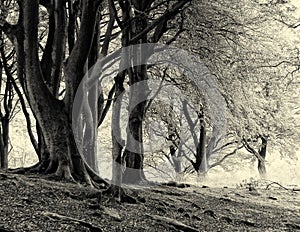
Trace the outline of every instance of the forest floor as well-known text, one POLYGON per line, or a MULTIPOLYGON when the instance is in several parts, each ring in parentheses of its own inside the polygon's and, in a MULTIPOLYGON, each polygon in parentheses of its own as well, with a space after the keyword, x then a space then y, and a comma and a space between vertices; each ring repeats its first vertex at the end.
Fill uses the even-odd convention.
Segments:
POLYGON ((93 197, 95 190, 74 184, 50 181, 45 178, 32 175, 19 175, 0 172, 0 231, 139 231, 300 231, 300 189, 287 189, 274 183, 268 186, 261 187, 244 184, 239 188, 216 188, 188 186, 157 186, 132 190, 127 191, 132 195, 139 196, 140 202, 136 204, 124 203, 120 204, 109 201, 103 196, 100 201, 93 197))

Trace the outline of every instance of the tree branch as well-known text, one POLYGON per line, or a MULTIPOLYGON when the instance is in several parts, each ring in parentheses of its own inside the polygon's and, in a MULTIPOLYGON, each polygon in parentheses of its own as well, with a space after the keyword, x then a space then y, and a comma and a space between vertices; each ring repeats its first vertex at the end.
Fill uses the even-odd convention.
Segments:
POLYGON ((159 25, 163 24, 165 21, 170 19, 176 16, 177 13, 181 10, 184 5, 191 1, 192 0, 182 0, 184 1, 179 1, 172 6, 172 8, 165 13, 160 17, 152 22, 152 24, 150 25, 141 32, 131 39, 130 42, 132 44, 136 43, 139 40, 146 34, 152 30, 159 25))
POLYGON ((236 152, 244 147, 244 145, 240 146, 239 146, 231 152, 227 154, 220 160, 209 166, 210 169, 215 167, 219 165, 225 160, 231 156, 234 156, 232 155, 236 154, 236 152))

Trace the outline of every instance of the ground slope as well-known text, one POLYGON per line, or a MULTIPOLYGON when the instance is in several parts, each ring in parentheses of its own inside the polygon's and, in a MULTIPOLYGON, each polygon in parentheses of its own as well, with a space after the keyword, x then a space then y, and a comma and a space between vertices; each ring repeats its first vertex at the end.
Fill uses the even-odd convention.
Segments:
POLYGON ((210 188, 205 186, 201 188, 192 186, 183 188, 167 186, 160 186, 133 190, 129 191, 134 196, 138 195, 141 202, 137 204, 118 204, 107 201, 106 197, 102 196, 100 205, 99 198, 93 198, 95 191, 75 184, 54 182, 34 176, 26 176, 4 173, 0 173, 0 231, 138 231, 300 231, 300 192, 288 190, 282 188, 276 189, 270 187, 268 190, 244 187, 239 189, 221 188, 210 188))

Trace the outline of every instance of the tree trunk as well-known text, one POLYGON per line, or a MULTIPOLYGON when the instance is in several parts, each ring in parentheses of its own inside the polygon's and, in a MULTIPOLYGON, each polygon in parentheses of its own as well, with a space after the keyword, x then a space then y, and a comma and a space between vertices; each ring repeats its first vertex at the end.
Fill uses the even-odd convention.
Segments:
MULTIPOLYGON (((143 123, 147 101, 144 101, 136 105, 135 103, 139 102, 139 99, 145 99, 148 92, 147 84, 144 82, 137 84, 137 83, 148 79, 147 74, 147 69, 146 65, 141 65, 139 66, 132 67, 128 69, 129 79, 129 83, 131 87, 129 95, 129 119, 127 131, 127 136, 125 156, 126 167, 123 178, 123 182, 134 184, 140 183, 146 181, 143 169, 143 161, 144 157, 143 144, 143 123)), ((137 11, 131 26, 130 39, 142 32, 148 25, 147 18, 139 12, 143 12, 149 3, 139 0, 135 0, 131 2, 137 11)), ((138 49, 134 49, 133 54, 130 54, 133 60, 133 63, 142 63, 134 61, 142 59, 146 62, 144 51, 138 49)), ((139 41, 135 42, 135 47, 139 44, 147 43, 147 34, 145 33, 139 41)), ((128 6, 128 12, 131 12, 131 6, 128 6)))
MULTIPOLYGON (((11 107, 10 108, 12 99, 7 95, 11 95, 11 82, 7 78, 4 95, 3 99, 1 99, 1 104, 2 104, 5 111, 5 112, 4 116, 1 109, 2 107, 0 107, 0 169, 7 169, 8 167, 8 153, 9 131, 9 118, 11 107)), ((7 73, 7 65, 4 55, 5 57, 4 51, 2 46, 1 51, 1 56, 3 60, 3 63, 0 59, 0 91, 2 88, 2 83, 5 83, 4 82, 2 74, 3 70, 7 73)), ((0 31, 0 41, 2 41, 2 34, 0 31)))
MULTIPOLYGON (((125 77, 125 72, 121 72, 123 73, 119 73, 115 79, 115 95, 113 105, 111 129, 112 134, 112 156, 113 160, 112 165, 112 192, 113 196, 117 198, 120 202, 121 198, 121 188, 123 177, 123 173, 122 166, 123 168, 122 159, 123 141, 119 141, 118 138, 121 139, 121 129, 120 125, 121 109, 121 103, 120 99, 118 99, 125 89, 124 88, 123 84, 125 77)), ((122 57, 121 60, 122 63, 122 57)))
POLYGON ((206 127, 203 116, 201 116, 200 121, 200 131, 199 142, 196 149, 196 162, 194 163, 194 167, 197 173, 204 176, 208 169, 208 164, 206 152, 206 127))
MULTIPOLYGON (((85 120, 85 128, 83 138, 83 147, 86 161, 91 168, 97 173, 99 173, 98 167, 97 156, 98 121, 98 104, 104 104, 99 102, 98 101, 99 92, 98 89, 98 79, 93 80, 93 85, 90 89, 84 88, 83 94, 86 95, 86 101, 83 103, 86 108, 84 111, 85 114, 89 112, 90 118, 85 120)), ((86 68, 85 72, 87 76, 87 82, 89 82, 91 71, 96 62, 97 62, 99 49, 98 42, 99 31, 99 27, 98 23, 96 23, 91 50, 88 59, 86 63, 86 68)), ((87 115, 84 115, 85 118, 87 115)))
MULTIPOLYGON (((76 145, 74 135, 72 129, 72 110, 75 93, 83 77, 84 65, 89 53, 93 38, 95 20, 99 2, 88 0, 83 1, 83 8, 80 32, 76 43, 69 57, 69 61, 65 69, 66 89, 65 100, 58 100, 56 97, 56 91, 48 87, 44 80, 41 64, 39 60, 38 37, 39 5, 39 1, 35 0, 26 0, 23 2, 24 10, 24 23, 25 39, 24 43, 25 53, 25 61, 26 85, 31 108, 35 115, 43 135, 46 146, 49 152, 49 157, 48 162, 40 163, 40 170, 45 169, 45 173, 53 174, 55 178, 84 182, 93 186, 92 178, 94 180, 106 182, 96 175, 90 167, 86 166, 81 157, 76 145)), ((58 56, 53 56, 59 64, 60 62, 62 49, 60 46, 58 56)), ((61 74, 53 72, 52 78, 58 78, 61 74)))
POLYGON ((170 153, 174 167, 174 169, 176 173, 177 174, 181 172, 181 158, 177 156, 176 157, 176 152, 177 150, 174 145, 171 145, 169 149, 170 149, 170 153))
POLYGON ((200 175, 205 175, 208 169, 208 151, 206 148, 206 126, 203 112, 196 113, 199 121, 200 127, 200 133, 198 137, 195 132, 195 128, 197 121, 193 122, 188 109, 188 103, 185 99, 182 103, 183 105, 183 112, 187 121, 189 128, 194 144, 196 148, 195 157, 195 161, 191 161, 192 164, 195 171, 200 175))
POLYGON ((174 125, 171 123, 175 120, 173 112, 173 108, 172 104, 169 108, 168 119, 167 118, 168 139, 171 143, 170 147, 169 145, 169 150, 172 161, 172 164, 176 173, 177 174, 181 172, 181 161, 180 154, 181 156, 180 147, 178 150, 178 146, 180 146, 180 142, 178 137, 176 134, 176 129, 174 125))
MULTIPOLYGON (((265 161, 267 149, 267 139, 263 136, 261 136, 261 140, 262 142, 261 146, 259 150, 259 154, 265 161)), ((265 162, 263 162, 259 160, 258 161, 258 167, 259 175, 263 178, 267 177, 266 176, 266 171, 265 162)))
POLYGON ((2 117, 4 118, 1 118, 0 139, 0 169, 7 169, 8 167, 8 154, 9 136, 9 119, 6 117, 2 117))
POLYGON ((127 133, 127 139, 125 155, 126 168, 124 174, 123 181, 126 183, 136 184, 145 181, 145 177, 143 171, 143 161, 144 157, 143 150, 143 125, 144 113, 146 105, 146 102, 143 102, 133 107, 130 106, 139 99, 144 97, 139 95, 141 89, 145 89, 143 88, 134 87, 130 93, 129 108, 129 119, 127 133))

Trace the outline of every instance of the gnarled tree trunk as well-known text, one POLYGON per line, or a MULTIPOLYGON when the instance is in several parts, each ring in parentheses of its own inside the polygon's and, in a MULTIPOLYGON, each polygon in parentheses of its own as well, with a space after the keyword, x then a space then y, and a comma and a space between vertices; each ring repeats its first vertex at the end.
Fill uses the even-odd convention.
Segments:
POLYGON ((64 49, 60 44, 64 44, 66 33, 64 24, 66 8, 60 1, 54 1, 56 13, 55 17, 56 23, 55 22, 57 36, 52 44, 55 49, 51 51, 51 56, 52 61, 48 65, 53 64, 51 71, 51 76, 46 70, 47 64, 44 69, 39 60, 38 39, 39 7, 39 1, 25 0, 23 4, 24 8, 25 54, 25 61, 26 85, 31 108, 35 115, 39 125, 49 152, 49 157, 48 162, 41 163, 44 167, 46 173, 52 173, 58 178, 85 182, 92 185, 92 179, 100 180, 90 168, 83 162, 76 145, 72 128, 72 113, 74 97, 78 87, 83 77, 84 69, 84 65, 89 55, 90 49, 93 39, 97 12, 100 1, 86 0, 82 1, 82 13, 80 29, 76 43, 69 57, 65 69, 66 91, 64 99, 62 100, 57 99, 58 88, 60 80, 62 60, 64 49), (44 79, 47 74, 48 78, 44 79))

